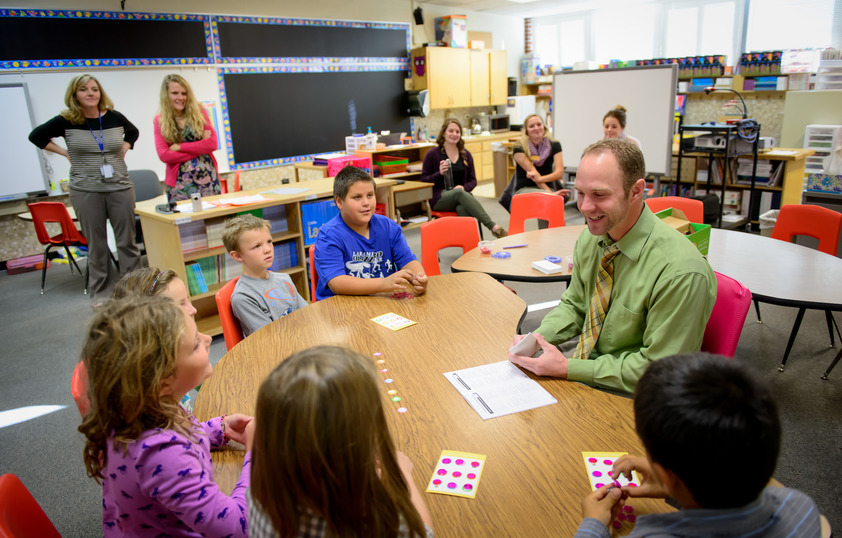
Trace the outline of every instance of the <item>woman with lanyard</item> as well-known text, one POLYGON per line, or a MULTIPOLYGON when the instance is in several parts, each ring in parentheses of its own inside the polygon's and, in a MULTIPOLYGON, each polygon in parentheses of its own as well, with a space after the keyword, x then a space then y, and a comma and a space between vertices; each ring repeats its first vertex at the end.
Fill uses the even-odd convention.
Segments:
POLYGON ((540 117, 534 114, 525 119, 519 145, 515 145, 513 149, 513 158, 516 164, 516 179, 515 194, 520 194, 526 192, 543 192, 552 193, 569 197, 570 189, 561 189, 561 184, 556 182, 562 179, 564 174, 561 143, 549 138, 549 133, 540 117))
POLYGON ((444 121, 436 141, 437 146, 429 150, 425 156, 422 166, 421 181, 433 183, 433 195, 430 204, 435 211, 456 211, 458 215, 474 217, 490 230, 496 238, 507 236, 507 231, 491 219, 480 203, 471 193, 477 184, 473 158, 470 152, 464 148, 461 124, 454 118, 449 118, 444 121))
POLYGON ((66 110, 33 130, 29 136, 30 141, 40 148, 66 157, 71 163, 69 180, 70 198, 89 246, 88 262, 91 296, 94 301, 104 300, 110 293, 110 256, 105 223, 110 220, 117 246, 120 275, 127 274, 140 264, 140 252, 134 241, 135 231, 134 209, 135 201, 133 185, 129 177, 124 158, 126 152, 132 148, 139 135, 138 129, 121 114, 113 110, 113 103, 92 75, 82 74, 71 79, 65 94, 66 110), (65 137, 67 149, 56 144, 52 138, 65 137))
POLYGON ((221 190, 216 161, 212 152, 217 149, 217 135, 204 108, 195 97, 189 83, 179 74, 168 74, 163 80, 160 93, 160 114, 154 118, 153 127, 156 149, 159 157, 166 165, 165 185, 169 201, 187 200, 198 191, 203 197, 220 194, 221 190))

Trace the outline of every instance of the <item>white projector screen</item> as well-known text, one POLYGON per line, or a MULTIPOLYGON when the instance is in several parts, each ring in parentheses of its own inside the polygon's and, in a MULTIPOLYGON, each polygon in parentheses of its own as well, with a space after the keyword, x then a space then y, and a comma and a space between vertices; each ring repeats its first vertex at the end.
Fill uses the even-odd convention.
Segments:
POLYGON ((49 185, 42 166, 38 148, 28 141, 28 136, 34 125, 26 83, 0 84, 0 115, 3 119, 4 126, 0 138, 0 160, 3 164, 3 169, 0 173, 0 200, 16 199, 49 192, 49 185))
POLYGON ((566 71, 553 75, 553 136, 562 143, 565 170, 576 171, 583 150, 592 143, 603 138, 602 120, 606 112, 622 104, 627 110, 627 122, 625 133, 638 139, 643 150, 648 174, 668 175, 670 171, 677 77, 677 65, 664 65, 614 69, 579 71, 566 71))

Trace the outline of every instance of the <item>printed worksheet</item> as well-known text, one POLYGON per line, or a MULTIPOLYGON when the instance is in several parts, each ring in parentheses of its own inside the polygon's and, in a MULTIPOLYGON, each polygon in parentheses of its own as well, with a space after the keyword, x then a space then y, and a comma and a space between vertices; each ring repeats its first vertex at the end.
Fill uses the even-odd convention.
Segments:
POLYGON ((535 381, 531 379, 516 366, 507 360, 500 362, 444 373, 444 375, 480 416, 484 420, 557 403, 555 399, 535 381))

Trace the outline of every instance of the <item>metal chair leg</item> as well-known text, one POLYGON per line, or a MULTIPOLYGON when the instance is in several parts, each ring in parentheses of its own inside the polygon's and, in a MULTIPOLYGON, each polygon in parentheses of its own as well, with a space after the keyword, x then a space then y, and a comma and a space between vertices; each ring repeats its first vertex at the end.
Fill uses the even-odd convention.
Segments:
POLYGON ((45 283, 46 273, 48 262, 48 255, 51 245, 48 245, 45 250, 44 253, 42 271, 42 276, 41 283, 40 294, 43 295, 45 291, 45 283))
POLYGON ((823 380, 827 380, 829 374, 840 360, 841 357, 842 359, 842 350, 840 350, 840 352, 836 355, 834 359, 825 372, 822 376, 821 379, 823 380))
POLYGON ((757 321, 758 325, 763 323, 761 317, 759 305, 759 301, 755 299, 753 302, 754 302, 755 309, 756 313, 757 321))
POLYGON ((783 358, 778 370, 778 371, 783 373, 787 359, 793 345, 805 313, 806 309, 801 307, 798 312, 791 332, 783 358))
POLYGON ((71 267, 71 273, 74 274, 73 267, 75 266, 76 270, 78 271, 80 276, 82 276, 82 272, 72 254, 69 248, 65 244, 65 250, 68 257, 69 263, 68 265, 71 267))

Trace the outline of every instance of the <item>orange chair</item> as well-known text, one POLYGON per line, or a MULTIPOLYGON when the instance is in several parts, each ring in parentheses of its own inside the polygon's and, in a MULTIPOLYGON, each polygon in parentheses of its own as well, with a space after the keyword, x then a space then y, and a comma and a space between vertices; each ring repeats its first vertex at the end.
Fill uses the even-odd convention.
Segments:
POLYGON ((311 245, 309 249, 309 260, 310 268, 309 272, 310 276, 310 282, 311 302, 315 302, 318 300, 316 295, 316 291, 318 282, 318 274, 315 267, 314 257, 315 253, 315 245, 311 245))
POLYGON ((10 474, 5 474, 0 477, 0 538, 60 538, 61 536, 38 503, 17 476, 10 474))
MULTIPOLYGON (((437 211, 430 209, 429 213, 432 219, 433 218, 458 217, 458 213, 454 211, 437 211)), ((481 239, 485 239, 484 238, 482 226, 477 218, 476 223, 478 228, 478 232, 481 239)))
POLYGON ((646 198, 645 202, 654 213, 658 212, 668 208, 674 208, 682 211, 690 222, 697 223, 704 223, 704 203, 700 200, 676 196, 666 196, 660 197, 646 198))
POLYGON ((752 299, 751 292, 735 279, 719 273, 715 272, 717 283, 717 295, 715 304, 705 329, 701 350, 733 358, 752 299))
MULTIPOLYGON (((796 236, 803 235, 815 238, 819 241, 818 250, 836 257, 842 225, 842 214, 820 206, 806 204, 802 205, 795 204, 782 206, 772 233, 771 238, 789 242, 793 241, 796 236)), ((785 364, 796 337, 806 309, 800 308, 796 317, 779 371, 784 371, 785 364)), ((832 348, 835 344, 834 327, 842 342, 842 336, 830 310, 825 310, 826 320, 832 348)), ((758 302, 754 300, 758 323, 762 323, 758 302)))
POLYGON ((564 198, 558 195, 539 193, 525 193, 516 195, 512 199, 508 234, 512 235, 525 232, 525 220, 536 219, 548 221, 550 228, 565 226, 564 213, 564 198))
POLYGON ((71 392, 81 415, 83 419, 90 409, 90 402, 87 394, 89 385, 87 371, 83 361, 79 361, 74 369, 71 380, 71 392))
POLYGON ((460 247, 465 252, 477 247, 480 238, 475 220, 471 217, 447 217, 422 224, 421 229, 421 261, 427 276, 441 275, 441 271, 439 263, 438 253, 441 249, 449 247, 460 247))
MULTIPOLYGON (((87 241, 83 234, 77 229, 64 204, 57 202, 36 202, 28 205, 30 210, 38 241, 45 246, 41 285, 41 294, 44 294, 45 281, 48 264, 48 255, 51 248, 56 246, 64 248, 70 262, 70 268, 72 275, 74 266, 82 275, 82 273, 70 251, 69 246, 82 246, 87 247, 87 241), (61 233, 50 237, 45 225, 47 222, 58 223, 61 227, 61 233)), ((88 282, 88 271, 86 266, 85 277, 85 286, 84 293, 87 294, 88 282)))
POLYGON ((240 179, 241 170, 239 170, 235 172, 233 185, 233 191, 230 192, 237 192, 241 190, 240 179))
POLYGON ((238 343, 244 339, 241 327, 233 312, 231 305, 231 297, 239 277, 236 277, 228 282, 216 292, 215 297, 216 302, 227 350, 228 352, 238 343))

